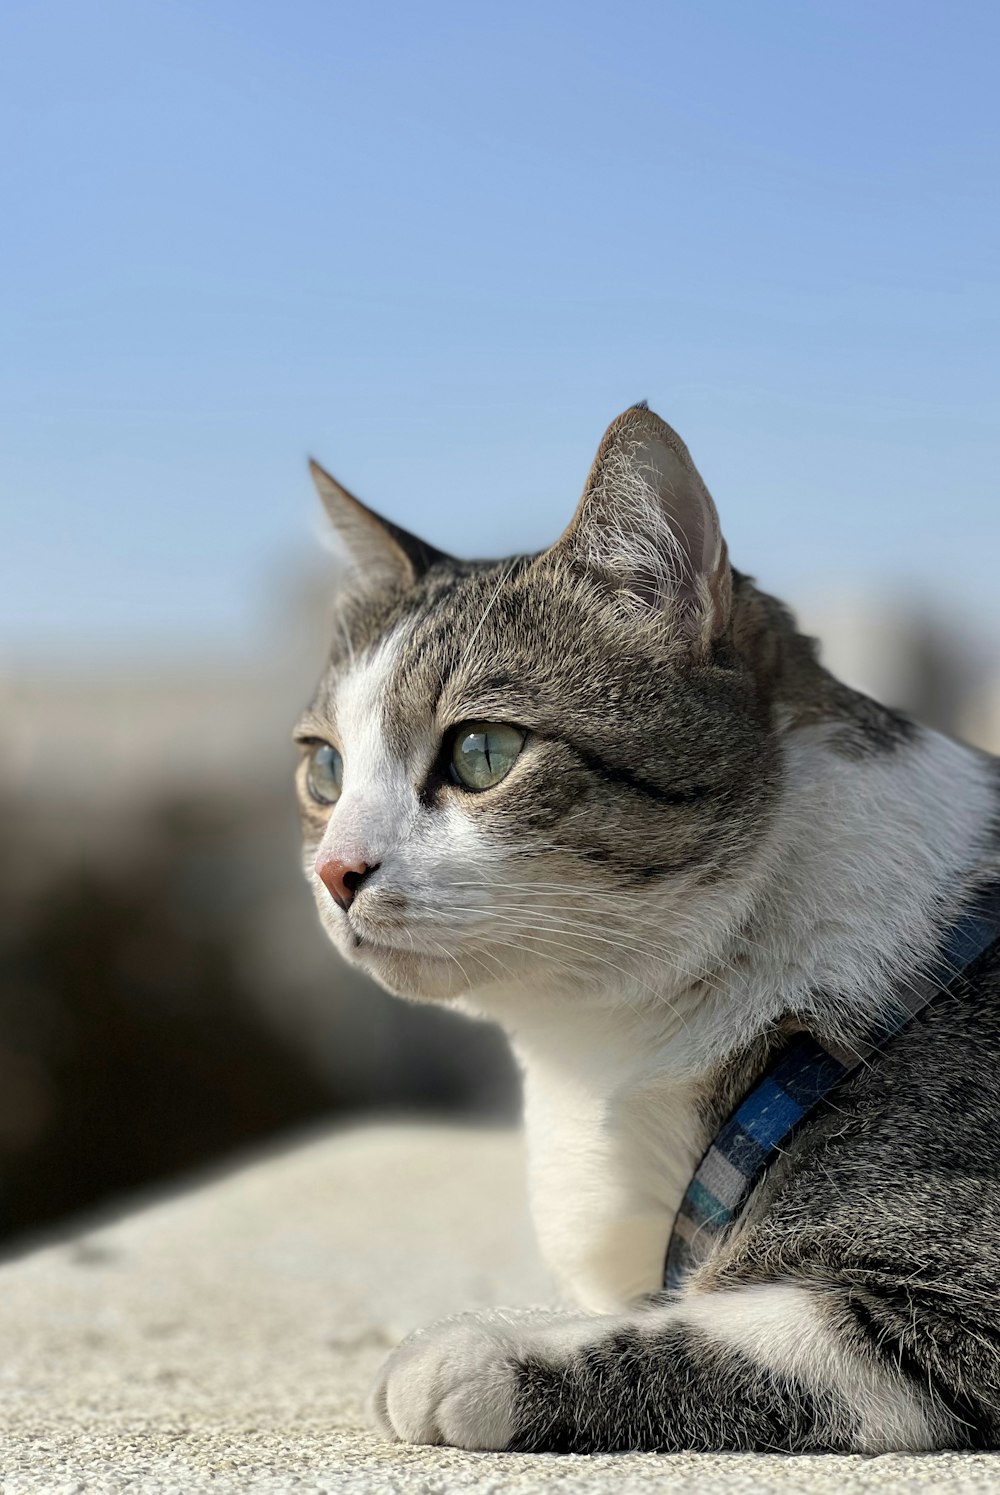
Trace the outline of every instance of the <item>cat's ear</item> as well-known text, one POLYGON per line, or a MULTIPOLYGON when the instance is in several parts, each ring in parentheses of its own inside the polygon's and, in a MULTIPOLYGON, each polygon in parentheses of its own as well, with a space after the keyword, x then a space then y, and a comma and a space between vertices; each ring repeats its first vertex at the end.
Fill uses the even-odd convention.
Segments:
POLYGON ((334 530, 364 586, 373 590, 387 590, 409 587, 434 564, 447 558, 445 554, 391 522, 382 518, 355 497, 316 462, 310 458, 310 473, 334 530))
POLYGON ((715 505, 683 442, 668 424, 642 404, 620 414, 605 433, 572 522, 554 549, 598 576, 637 608, 667 612, 695 646, 706 646, 727 627, 731 609, 731 571, 715 505))

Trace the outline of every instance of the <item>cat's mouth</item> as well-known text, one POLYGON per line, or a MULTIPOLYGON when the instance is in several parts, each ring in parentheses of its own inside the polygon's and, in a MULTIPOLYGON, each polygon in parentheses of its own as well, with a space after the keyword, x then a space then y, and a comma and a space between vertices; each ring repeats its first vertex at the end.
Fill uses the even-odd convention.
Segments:
POLYGON ((423 948, 420 940, 393 942, 380 934, 372 935, 355 928, 352 923, 341 945, 341 950, 349 960, 391 992, 404 998, 434 1001, 446 1001, 462 994, 470 985, 465 969, 439 947, 434 951, 423 948))
POLYGON ((385 940, 373 938, 367 935, 352 930, 349 937, 352 952, 376 955, 382 954, 400 956, 408 953, 413 954, 413 950, 407 951, 401 946, 391 944, 385 940))
POLYGON ((380 935, 373 936, 351 925, 348 934, 350 953, 359 956, 390 956, 398 959, 407 957, 423 961, 444 959, 439 950, 436 954, 422 948, 411 940, 406 943, 394 943, 380 935))
POLYGON ((384 941, 375 939, 359 932, 352 927, 349 932, 350 947, 352 951, 362 951, 402 953, 399 947, 393 946, 384 941))

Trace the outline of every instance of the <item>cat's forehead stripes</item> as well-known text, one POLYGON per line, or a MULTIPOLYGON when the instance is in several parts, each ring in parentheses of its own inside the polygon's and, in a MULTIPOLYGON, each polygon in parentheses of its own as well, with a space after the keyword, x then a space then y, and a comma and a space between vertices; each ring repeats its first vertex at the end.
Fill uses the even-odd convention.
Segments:
MULTIPOLYGON (((414 727, 435 718, 441 727, 455 725, 463 693, 467 697, 485 674, 494 674, 509 649, 510 615, 500 602, 511 583, 510 566, 505 562, 456 579, 445 595, 428 602, 416 615, 399 626, 402 642, 385 705, 385 729, 388 737, 402 754, 411 750, 414 727)), ((511 718, 511 704, 508 700, 498 714, 503 719, 511 718)))
MULTIPOLYGON (((404 597, 347 604, 342 613, 340 636, 335 636, 330 668, 313 708, 331 719, 339 716, 338 699, 346 682, 365 677, 379 688, 372 693, 372 705, 386 746, 402 759, 411 757, 437 715, 445 694, 456 695, 480 673, 496 676, 495 662, 504 644, 489 627, 488 606, 501 600, 497 589, 531 558, 516 561, 436 570, 404 597)), ((497 625, 510 625, 509 608, 499 607, 497 625)))

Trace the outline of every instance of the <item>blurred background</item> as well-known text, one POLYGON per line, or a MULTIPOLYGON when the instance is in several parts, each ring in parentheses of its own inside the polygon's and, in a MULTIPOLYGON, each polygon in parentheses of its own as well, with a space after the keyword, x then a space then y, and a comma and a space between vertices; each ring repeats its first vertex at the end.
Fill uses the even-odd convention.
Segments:
POLYGON ((496 555, 548 544, 568 521, 602 429, 623 406, 644 397, 684 434, 717 499, 735 563, 790 600, 846 678, 946 729, 1000 752, 998 540, 1000 233, 996 68, 1000 12, 994 4, 700 0, 696 3, 388 4, 7 0, 0 23, 0 392, 0 1239, 13 1246, 39 1224, 321 1118, 420 1108, 510 1117, 517 1085, 502 1044, 490 1030, 388 999, 342 966, 321 934, 299 871, 288 732, 323 663, 332 576, 304 466, 309 451, 386 514, 457 554, 496 555))

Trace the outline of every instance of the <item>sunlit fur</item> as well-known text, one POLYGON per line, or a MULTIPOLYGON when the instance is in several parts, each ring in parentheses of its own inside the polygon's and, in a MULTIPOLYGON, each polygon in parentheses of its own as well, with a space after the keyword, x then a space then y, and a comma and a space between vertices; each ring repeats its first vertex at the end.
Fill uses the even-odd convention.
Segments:
MULTIPOLYGON (((667 1236, 683 1190, 714 1127, 777 1040, 793 1027, 848 1044, 900 980, 917 971, 976 882, 997 869, 995 763, 853 692, 829 676, 785 609, 730 566, 715 507, 681 440, 655 415, 637 406, 610 427, 568 530, 548 551, 493 563, 456 562, 377 518, 319 469, 316 481, 355 568, 339 599, 329 668, 297 732, 306 745, 299 777, 305 865, 325 928, 341 951, 402 997, 449 1002, 504 1026, 524 1071, 532 1203, 542 1248, 569 1295, 592 1312, 618 1314, 659 1287, 667 1236), (453 730, 469 720, 509 722, 527 733, 520 758, 499 785, 477 794, 452 781, 447 764, 453 730), (330 741, 344 755, 343 795, 332 809, 311 800, 304 773, 309 741, 330 741), (371 868, 348 911, 336 906, 314 869, 324 856, 371 868)), ((819 1312, 794 1354, 787 1328, 795 1297, 760 1296, 761 1284, 794 1282, 812 1306, 817 1283, 841 1290, 834 1266, 846 1248, 818 1215, 812 1256, 787 1252, 776 1275, 750 1253, 736 1281, 724 1277, 741 1232, 728 1237, 688 1292, 725 1292, 725 1316, 631 1317, 652 1380, 640 1394, 665 1400, 645 1447, 680 1446, 714 1426, 718 1446, 753 1446, 760 1427, 784 1429, 782 1446, 868 1448, 961 1442, 963 1419, 912 1385, 890 1330, 878 1346, 837 1312, 819 1312), (764 1367, 790 1385, 786 1428, 779 1408, 739 1410, 764 1367), (720 1401, 715 1420, 669 1413, 701 1385, 720 1401), (857 1387, 880 1388, 885 1407, 851 1406, 852 1364, 857 1387), (668 1366, 694 1356, 682 1397, 668 1366), (749 1381, 731 1357, 758 1365, 749 1381)), ((500 1399, 511 1415, 448 1433, 469 1446, 615 1446, 639 1427, 627 1406, 590 1406, 604 1382, 581 1378, 578 1403, 544 1406, 553 1396, 526 1329, 521 1367, 500 1399)), ((420 1353, 405 1352, 406 1423, 392 1421, 392 1361, 376 1412, 388 1432, 435 1425, 433 1398, 448 1396, 447 1333, 423 1342, 435 1364, 421 1380, 420 1353)), ((473 1362, 489 1380, 511 1361, 510 1333, 465 1328, 453 1375, 473 1362)), ((612 1356, 618 1321, 591 1319, 592 1329, 558 1338, 563 1392, 587 1343, 612 1356)), ((1000 1155, 987 1202, 1000 1223, 1000 1155)), ((959 1206, 940 1185, 940 1230, 959 1206)), ((849 1238, 864 1241, 868 1218, 860 1207, 849 1238)), ((927 1219, 899 1224, 905 1242, 927 1219)))

